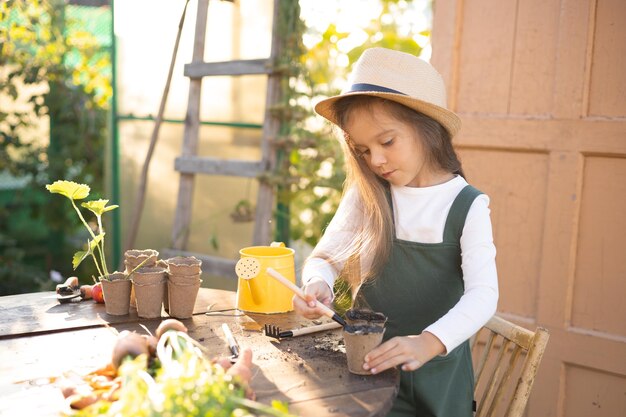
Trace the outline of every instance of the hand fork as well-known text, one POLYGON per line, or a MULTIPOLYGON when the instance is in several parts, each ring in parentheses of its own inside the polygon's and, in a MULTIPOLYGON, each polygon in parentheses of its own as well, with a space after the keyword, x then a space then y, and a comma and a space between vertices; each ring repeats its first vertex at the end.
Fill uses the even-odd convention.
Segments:
POLYGON ((278 327, 273 325, 265 324, 264 328, 266 336, 272 337, 277 339, 293 337, 334 329, 342 327, 341 324, 334 322, 324 324, 311 326, 291 330, 283 331, 278 327))

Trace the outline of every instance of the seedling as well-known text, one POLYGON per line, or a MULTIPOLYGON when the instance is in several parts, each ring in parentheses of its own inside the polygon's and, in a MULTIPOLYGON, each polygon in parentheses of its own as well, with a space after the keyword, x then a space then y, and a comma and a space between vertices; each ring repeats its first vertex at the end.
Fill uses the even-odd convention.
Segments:
POLYGON ((119 207, 118 205, 107 206, 109 200, 101 199, 83 202, 80 206, 87 209, 96 216, 98 228, 95 233, 86 221, 82 213, 75 202, 89 197, 90 187, 84 184, 80 184, 70 181, 60 180, 50 184, 46 185, 46 189, 53 194, 60 194, 68 198, 81 221, 90 234, 91 238, 87 240, 87 251, 77 251, 73 256, 72 265, 74 270, 81 264, 83 260, 90 256, 92 257, 100 277, 107 277, 109 273, 106 262, 105 249, 104 242, 105 234, 102 222, 102 215, 106 212, 111 211, 119 207))

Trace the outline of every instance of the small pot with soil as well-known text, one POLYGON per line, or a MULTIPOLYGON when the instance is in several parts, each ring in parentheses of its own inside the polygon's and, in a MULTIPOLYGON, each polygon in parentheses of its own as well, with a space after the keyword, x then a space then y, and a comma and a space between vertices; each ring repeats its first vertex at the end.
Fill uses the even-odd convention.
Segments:
POLYGON ((372 310, 351 310, 346 313, 346 320, 348 324, 343 330, 343 334, 346 352, 348 368, 351 373, 361 375, 371 375, 371 372, 363 369, 364 359, 365 355, 381 343, 385 330, 385 325, 387 318, 384 314, 371 311, 372 310))
POLYGON ((345 319, 348 324, 356 326, 361 325, 369 325, 384 326, 387 320, 387 318, 383 313, 377 312, 367 309, 349 309, 345 315, 345 319))

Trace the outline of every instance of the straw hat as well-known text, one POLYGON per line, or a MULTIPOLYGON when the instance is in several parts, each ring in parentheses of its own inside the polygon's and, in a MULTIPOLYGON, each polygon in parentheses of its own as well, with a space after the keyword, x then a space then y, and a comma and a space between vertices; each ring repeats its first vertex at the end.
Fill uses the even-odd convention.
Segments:
POLYGON ((429 63, 411 54, 384 48, 372 48, 366 50, 354 65, 352 72, 349 77, 347 86, 341 94, 321 101, 315 107, 316 112, 333 123, 338 124, 332 109, 333 104, 342 97, 357 95, 375 96, 396 102, 422 113, 436 120, 447 129, 452 137, 457 133, 461 125, 460 118, 454 113, 447 109, 445 85, 441 76, 429 63))

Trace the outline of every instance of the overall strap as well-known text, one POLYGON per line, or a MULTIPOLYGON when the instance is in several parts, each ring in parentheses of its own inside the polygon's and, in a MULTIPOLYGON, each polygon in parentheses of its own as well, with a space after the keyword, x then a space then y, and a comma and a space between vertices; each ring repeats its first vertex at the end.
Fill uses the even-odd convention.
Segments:
POLYGON ((454 200, 447 217, 444 229, 443 242, 450 243, 458 243, 460 239, 467 215, 473 202, 482 192, 470 185, 466 185, 461 191, 454 200))
POLYGON ((393 233, 394 238, 395 236, 395 219, 393 201, 391 191, 391 187, 387 185, 385 187, 385 193, 389 208, 390 208, 391 212, 391 216, 393 228, 392 227, 393 233))

